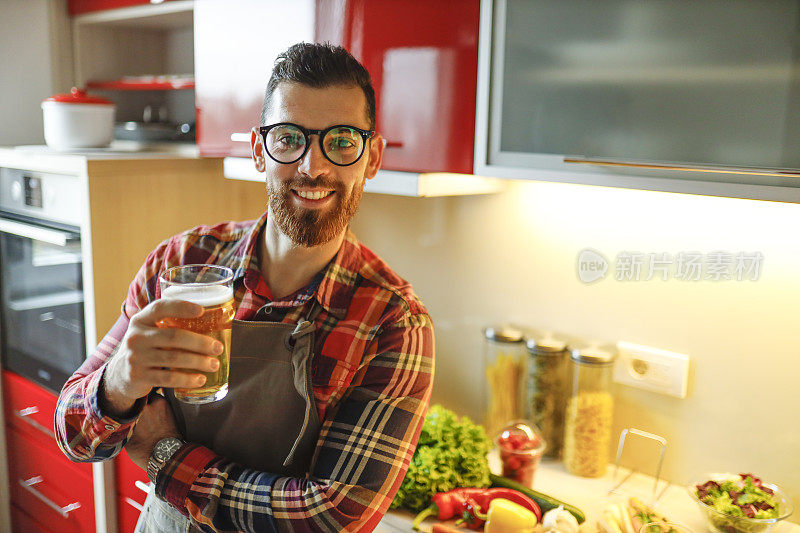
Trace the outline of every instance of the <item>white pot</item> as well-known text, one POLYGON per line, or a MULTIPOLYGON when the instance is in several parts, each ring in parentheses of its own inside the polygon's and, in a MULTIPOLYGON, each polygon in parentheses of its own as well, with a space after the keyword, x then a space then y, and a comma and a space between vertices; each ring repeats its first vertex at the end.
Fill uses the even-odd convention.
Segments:
POLYGON ((115 107, 111 101, 101 97, 91 96, 76 88, 72 88, 71 95, 56 95, 46 99, 42 103, 45 143, 56 150, 71 150, 85 148, 95 148, 108 146, 113 138, 115 107))

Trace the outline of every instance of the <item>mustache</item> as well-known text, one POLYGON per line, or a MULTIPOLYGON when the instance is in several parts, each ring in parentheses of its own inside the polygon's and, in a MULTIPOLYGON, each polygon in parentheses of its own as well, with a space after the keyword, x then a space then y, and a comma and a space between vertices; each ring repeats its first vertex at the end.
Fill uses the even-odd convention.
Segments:
POLYGON ((341 184, 333 180, 319 179, 300 178, 284 184, 284 189, 314 188, 326 188, 338 191, 341 189, 341 184))

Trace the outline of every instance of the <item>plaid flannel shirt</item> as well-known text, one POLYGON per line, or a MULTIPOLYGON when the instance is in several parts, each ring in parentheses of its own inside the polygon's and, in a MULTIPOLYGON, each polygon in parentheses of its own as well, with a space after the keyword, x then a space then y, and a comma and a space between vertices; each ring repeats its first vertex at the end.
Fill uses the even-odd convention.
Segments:
POLYGON ((131 284, 120 318, 63 388, 58 401, 55 424, 59 446, 74 461, 103 461, 121 452, 145 403, 140 398, 130 419, 118 419, 103 413, 97 397, 105 366, 126 332, 130 317, 157 297, 158 273, 176 264, 213 263, 233 268, 237 319, 248 320, 266 303, 273 310, 269 320, 293 323, 306 316, 314 298, 323 307, 315 322, 315 343, 312 366, 312 386, 322 426, 308 478, 287 478, 238 465, 204 447, 187 442, 159 472, 155 492, 205 531, 371 531, 384 515, 405 474, 413 454, 430 397, 434 367, 434 343, 432 321, 410 286, 348 231, 336 256, 308 287, 274 302, 258 270, 257 241, 266 219, 266 213, 259 220, 198 227, 163 241, 148 257, 131 284))

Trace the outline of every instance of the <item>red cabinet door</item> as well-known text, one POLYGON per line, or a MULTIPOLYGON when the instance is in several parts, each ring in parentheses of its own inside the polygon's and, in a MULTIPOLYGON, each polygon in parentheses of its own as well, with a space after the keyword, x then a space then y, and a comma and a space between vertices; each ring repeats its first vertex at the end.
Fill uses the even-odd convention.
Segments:
POLYGON ((12 533, 54 533, 53 531, 47 528, 15 505, 11 505, 11 519, 12 533))
POLYGON ((120 533, 133 533, 140 513, 143 507, 149 487, 149 480, 145 472, 131 461, 124 449, 114 460, 116 484, 118 523, 120 533))
POLYGON ((2 370, 5 417, 6 423, 32 436, 52 440, 55 447, 54 432, 54 419, 57 397, 49 391, 13 372, 2 370))
POLYGON ((139 517, 143 508, 143 503, 127 496, 118 496, 117 501, 118 523, 119 533, 134 533, 139 517))
POLYGON ((389 170, 425 172, 443 171, 472 174, 473 162, 478 48, 479 0, 317 0, 315 40, 343 44, 370 72, 376 93, 377 127, 387 141, 382 168, 389 170))
POLYGON ((95 530, 94 511, 94 500, 92 479, 80 465, 73 464, 60 453, 55 451, 12 427, 7 426, 9 480, 10 484, 11 502, 28 514, 59 533, 81 533, 95 530))
POLYGON ((195 93, 197 112, 196 138, 200 153, 205 156, 229 156, 250 157, 249 133, 253 127, 259 125, 261 109, 265 90, 276 56, 296 42, 312 40, 314 28, 314 2, 309 0, 196 0, 194 6, 195 69, 195 93), (231 141, 232 133, 244 133, 246 142, 231 141))
POLYGON ((100 11, 153 3, 154 4, 163 2, 147 0, 68 0, 68 13, 72 16, 91 12, 100 11))

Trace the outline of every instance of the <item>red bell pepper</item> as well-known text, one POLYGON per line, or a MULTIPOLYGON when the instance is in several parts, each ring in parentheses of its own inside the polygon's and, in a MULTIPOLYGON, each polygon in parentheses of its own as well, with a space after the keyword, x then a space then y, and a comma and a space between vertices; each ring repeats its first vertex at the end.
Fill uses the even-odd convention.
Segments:
POLYGON ((534 513, 539 521, 541 520, 541 511, 537 503, 527 496, 515 490, 501 487, 495 488, 461 488, 442 493, 438 493, 433 496, 431 505, 416 516, 412 526, 415 531, 419 531, 420 524, 429 516, 436 515, 438 520, 445 521, 460 515, 462 521, 468 522, 471 528, 480 529, 484 522, 473 511, 486 512, 492 500, 499 498, 507 499, 524 507, 534 513))

